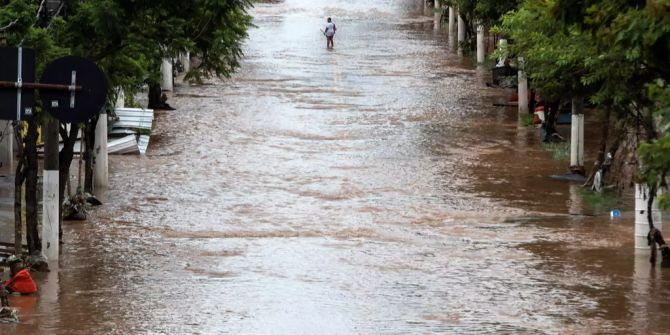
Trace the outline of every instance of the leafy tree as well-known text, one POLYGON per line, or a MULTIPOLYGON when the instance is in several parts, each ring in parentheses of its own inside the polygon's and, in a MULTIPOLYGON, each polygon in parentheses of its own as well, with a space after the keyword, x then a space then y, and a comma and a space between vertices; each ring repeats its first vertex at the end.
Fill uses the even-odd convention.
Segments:
MULTIPOLYGON (((241 54, 241 44, 251 23, 251 17, 245 12, 251 4, 246 0, 207 0, 181 1, 169 0, 155 1, 82 0, 69 2, 69 12, 62 42, 71 46, 73 53, 93 60, 100 65, 107 75, 110 86, 110 97, 114 97, 119 86, 129 93, 135 92, 145 83, 149 85, 149 107, 152 108, 158 104, 160 97, 160 66, 163 58, 175 56, 180 53, 188 51, 199 57, 201 61, 187 73, 187 79, 198 82, 212 76, 229 76, 239 64, 241 54)), ((83 126, 87 134, 87 148, 93 148, 94 130, 98 119, 94 118, 83 126)), ((91 167, 92 154, 86 154, 87 167, 86 190, 91 191, 92 171, 91 167)))
POLYGON ((444 0, 441 2, 445 5, 457 8, 460 16, 464 20, 466 28, 466 36, 465 45, 461 46, 466 50, 474 50, 476 35, 476 25, 481 24, 487 27, 491 27, 499 23, 504 14, 516 8, 519 0, 505 0, 501 1, 493 0, 444 0))
MULTIPOLYGON (((181 52, 189 51, 201 60, 187 75, 187 79, 197 82, 213 76, 228 77, 239 65, 239 60, 242 55, 241 45, 251 24, 251 18, 246 11, 252 4, 247 0, 198 0, 188 1, 166 0, 74 0, 62 1, 60 9, 53 18, 46 15, 45 2, 38 0, 4 0, 5 5, 0 8, 0 38, 7 47, 21 45, 36 49, 38 63, 42 67, 54 58, 67 54, 77 55, 92 60, 101 67, 106 76, 109 87, 107 109, 111 108, 116 97, 116 88, 122 88, 131 95, 148 83, 150 88, 157 88, 161 60, 181 52)), ((60 153, 60 193, 61 205, 64 198, 65 185, 74 153, 73 149, 79 129, 83 129, 87 150, 87 166, 91 166, 94 131, 98 116, 89 121, 72 125, 69 129, 62 123, 59 131, 65 145, 60 153)), ((38 117, 33 121, 29 121, 28 132, 24 140, 24 159, 19 161, 17 184, 25 179, 30 183, 36 183, 37 165, 35 144, 37 128, 43 118, 42 109, 37 109, 38 117)), ((28 191, 26 197, 30 227, 35 215, 30 215, 36 207, 36 192, 28 191)), ((31 244, 31 251, 39 249, 39 237, 34 234, 35 243, 31 244)))
MULTIPOLYGON (((17 122, 15 128, 16 142, 20 153, 15 175, 15 208, 16 234, 15 241, 17 254, 21 249, 21 229, 23 222, 21 210, 22 206, 21 194, 25 183, 26 225, 28 248, 30 253, 41 249, 41 242, 37 228, 38 221, 37 214, 37 178, 38 170, 37 149, 38 127, 43 118, 42 109, 37 104, 36 117, 26 121, 25 135, 21 124, 17 122)), ((59 21, 50 26, 44 25, 39 14, 40 4, 35 1, 24 1, 15 0, 6 2, 0 9, 0 42, 1 46, 21 46, 33 48, 36 52, 36 63, 39 65, 36 72, 38 79, 47 62, 68 52, 66 48, 59 47, 55 44, 51 35, 51 29, 59 25, 59 21)))
POLYGON ((523 56, 525 60, 525 69, 534 87, 542 92, 543 98, 553 100, 594 94, 603 83, 592 75, 598 69, 597 59, 602 55, 596 45, 593 36, 576 25, 561 21, 555 15, 559 5, 556 0, 525 1, 518 10, 511 12, 504 16, 501 24, 496 30, 511 38, 512 42, 510 49, 514 55, 523 56))
MULTIPOLYGON (((503 16, 502 22, 494 30, 510 38, 512 42, 510 46, 511 53, 515 56, 523 56, 525 61, 524 68, 528 76, 532 88, 539 93, 545 107, 547 136, 554 131, 553 126, 558 115, 561 102, 568 102, 573 98, 580 100, 595 93, 601 83, 594 81, 586 81, 582 79, 593 71, 593 59, 597 58, 599 52, 594 44, 592 35, 584 31, 578 26, 561 20, 556 14, 560 5, 556 0, 523 1, 518 9, 503 16)), ((599 157, 599 161, 603 161, 603 157, 599 157)))
MULTIPOLYGON (((596 107, 613 113, 619 124, 616 136, 629 145, 623 146, 635 148, 642 142, 638 152, 641 163, 637 181, 647 183, 652 191, 664 186, 667 173, 670 168, 670 140, 668 132, 670 97, 668 87, 670 73, 670 2, 663 0, 635 1, 631 0, 543 0, 522 2, 517 10, 504 17, 501 30, 511 36, 514 42, 512 50, 526 58, 527 68, 532 84, 554 99, 564 95, 568 97, 587 95, 596 107)), ((628 165, 630 156, 618 155, 622 165, 628 165)), ((663 196, 661 203, 670 208, 670 197, 663 196)))
MULTIPOLYGON (((560 0, 562 10, 556 12, 567 22, 571 22, 592 35, 599 52, 598 57, 593 59, 593 70, 583 81, 601 82, 600 88, 592 98, 596 103, 619 112, 619 117, 629 120, 629 128, 635 135, 635 142, 642 142, 638 152, 641 163, 639 167, 638 182, 646 183, 652 191, 651 202, 657 189, 665 186, 666 173, 670 167, 670 151, 668 151, 668 128, 670 101, 668 86, 670 77, 670 2, 662 0, 636 1, 624 0, 590 1, 560 0)), ((669 208, 670 198, 665 194, 661 199, 661 204, 669 208)))

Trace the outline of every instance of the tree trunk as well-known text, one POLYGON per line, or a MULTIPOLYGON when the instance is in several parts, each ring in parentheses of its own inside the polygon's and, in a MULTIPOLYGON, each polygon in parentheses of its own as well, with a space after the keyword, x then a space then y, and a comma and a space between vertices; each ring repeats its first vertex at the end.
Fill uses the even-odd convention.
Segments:
POLYGON ((87 122, 84 130, 85 134, 85 149, 83 157, 85 164, 85 172, 84 191, 89 193, 93 193, 93 180, 94 174, 93 169, 93 165, 95 158, 94 148, 95 146, 95 132, 96 126, 99 116, 97 115, 87 122))
POLYGON ((37 150, 38 128, 36 120, 32 119, 27 121, 28 125, 28 130, 26 138, 25 154, 26 158, 26 186, 25 191, 26 213, 26 238, 27 238, 29 254, 33 254, 33 252, 41 250, 41 241, 38 230, 37 205, 38 207, 37 188, 38 167, 37 150))
POLYGON ((161 91, 160 83, 151 80, 147 82, 149 87, 148 98, 148 108, 153 109, 162 109, 163 103, 161 100, 162 89, 161 91))
POLYGON ((15 173, 14 198, 15 235, 15 255, 20 256, 22 248, 22 228, 23 224, 22 213, 22 186, 25 180, 25 160, 23 142, 20 128, 18 125, 15 129, 15 134, 17 146, 19 150, 19 158, 15 173))
POLYGON ((0 281, 0 307, 9 307, 8 296, 7 298, 7 293, 5 290, 5 288, 2 281, 0 281))
POLYGON ((555 127, 560 105, 558 102, 548 102, 545 106, 546 114, 545 121, 543 125, 544 131, 544 137, 542 140, 545 142, 549 142, 553 140, 553 134, 557 132, 555 127))
POLYGON ((610 171, 604 179, 606 185, 612 185, 619 195, 623 194, 634 186, 634 181, 637 171, 637 157, 638 133, 634 124, 633 125, 625 121, 618 122, 613 133, 618 135, 610 147, 613 157, 612 163, 609 169, 610 171))
POLYGON ((63 147, 59 154, 59 212, 61 216, 59 231, 59 239, 62 243, 62 218, 64 198, 65 186, 69 175, 71 162, 72 162, 74 153, 74 145, 76 141, 79 128, 77 124, 72 124, 69 133, 67 130, 65 124, 61 124, 59 131, 63 142, 63 147))
MULTIPOLYGON (((611 112, 608 108, 605 112, 604 119, 602 123, 602 133, 601 137, 600 148, 596 158, 596 162, 594 168, 591 172, 587 180, 583 186, 586 187, 592 187, 596 172, 601 169, 606 157, 607 151, 607 146, 609 139, 610 117, 611 112)), ((602 172, 603 173, 602 177, 604 178, 606 172, 604 168, 602 172)))

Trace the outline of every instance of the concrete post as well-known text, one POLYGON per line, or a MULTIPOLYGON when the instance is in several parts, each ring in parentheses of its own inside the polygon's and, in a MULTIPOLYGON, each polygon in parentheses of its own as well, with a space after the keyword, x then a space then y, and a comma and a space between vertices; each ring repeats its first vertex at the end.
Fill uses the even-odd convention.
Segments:
POLYGON ((43 176, 43 200, 42 223, 42 253, 47 259, 51 266, 57 267, 59 256, 59 225, 60 221, 59 186, 59 121, 48 114, 45 126, 42 129, 42 135, 44 139, 45 148, 45 152, 43 176))
POLYGON ((572 103, 571 137, 571 152, 570 169, 572 173, 584 175, 585 174, 584 163, 584 129, 583 98, 573 98, 572 103))
POLYGON ((485 56, 486 52, 485 47, 485 30, 483 25, 479 24, 478 26, 477 24, 477 63, 482 65, 485 61, 485 56))
POLYGON ((455 7, 449 7, 449 21, 448 32, 450 37, 454 35, 456 32, 457 27, 456 26, 456 12, 454 8, 455 7))
POLYGON ((163 90, 172 91, 173 89, 173 75, 172 64, 171 60, 166 58, 167 59, 163 59, 161 67, 162 78, 161 83, 161 89, 163 90))
MULTIPOLYGON (((95 131, 95 144, 94 151, 95 155, 94 178, 94 185, 96 190, 108 187, 108 135, 107 114, 103 111, 99 116, 95 131)), ((124 106, 116 106, 120 108, 124 106)))
POLYGON ((186 52, 180 55, 180 62, 182 63, 184 70, 184 72, 186 72, 190 71, 190 52, 186 52))
POLYGON ((464 22, 459 12, 458 19, 458 38, 457 40, 458 44, 457 49, 458 47, 458 55, 462 55, 463 51, 462 48, 462 44, 465 40, 466 32, 465 20, 464 22))
POLYGON ((498 49, 501 51, 501 55, 496 65, 498 67, 502 67, 504 66, 507 59, 508 52, 507 47, 508 49, 508 43, 506 39, 500 39, 498 45, 498 49))
POLYGON ((115 108, 124 108, 125 106, 125 94, 123 89, 119 88, 118 91, 117 100, 116 98, 115 108))
POLYGON ((435 9, 434 14, 434 28, 435 30, 439 30, 441 27, 441 13, 440 8, 441 10, 441 5, 439 2, 439 0, 434 0, 434 5, 435 9))
POLYGON ((13 161, 14 153, 13 155, 14 129, 12 126, 11 121, 0 121, 0 138, 1 136, 0 145, 0 171, 7 171, 6 174, 12 174, 13 166, 13 161))
MULTIPOLYGON (((649 232, 649 228, 647 214, 647 202, 649 198, 649 191, 646 185, 636 184, 635 187, 635 249, 643 249, 650 250, 647 241, 647 235, 649 232)), ((656 197, 652 206, 652 217, 654 225, 657 229, 662 230, 662 226, 661 213, 658 206, 658 202, 656 197)))
POLYGON ((527 77, 524 71, 524 58, 519 56, 518 60, 518 64, 519 68, 518 73, 518 111, 520 116, 529 113, 528 104, 528 92, 527 77))

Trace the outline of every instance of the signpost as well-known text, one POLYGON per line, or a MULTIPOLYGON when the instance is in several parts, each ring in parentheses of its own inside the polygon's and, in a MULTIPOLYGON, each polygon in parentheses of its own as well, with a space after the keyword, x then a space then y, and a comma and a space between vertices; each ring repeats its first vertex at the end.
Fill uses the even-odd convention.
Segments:
POLYGON ((35 89, 34 85, 35 77, 35 54, 34 50, 25 48, 0 48, 0 84, 0 88, 10 88, 8 89, 0 89, 0 119, 7 120, 26 120, 34 115, 35 105, 35 89))
POLYGON ((39 89, 43 108, 60 121, 68 123, 86 121, 98 113, 104 105, 106 98, 107 84, 104 74, 93 62, 77 56, 67 56, 56 60, 49 64, 42 75, 40 83, 35 82, 35 54, 33 49, 20 48, 0 48, 0 77, 0 120, 25 120, 34 116, 35 110, 35 90, 39 89))
POLYGON ((107 87, 105 76, 95 63, 77 56, 67 56, 58 59, 48 64, 41 78, 41 83, 50 83, 50 85, 38 84, 42 105, 49 113, 62 122, 70 123, 83 122, 98 114, 104 105, 106 99, 107 87))
MULTIPOLYGON (((0 81, 6 81, 13 85, 7 87, 15 89, 0 89, 0 120, 25 120, 32 116, 35 108, 35 89, 21 85, 25 82, 34 82, 35 76, 35 55, 33 49, 17 48, 0 48, 0 81)), ((13 165, 13 130, 9 121, 0 123, 2 127, 0 135, 0 167, 10 173, 13 165)))
POLYGON ((84 122, 100 112, 106 100, 107 84, 103 73, 94 63, 81 57, 67 56, 56 60, 48 64, 41 78, 41 83, 49 83, 50 86, 42 86, 40 93, 42 105, 57 121, 52 119, 46 126, 44 134, 51 134, 50 139, 52 143, 45 145, 45 149, 43 215, 43 252, 49 260, 58 260, 60 212, 59 195, 58 134, 58 121, 69 123, 84 122), (53 164, 47 164, 47 159, 51 160, 53 164))
POLYGON ((43 176, 43 190, 42 251, 49 261, 57 263, 59 252, 59 224, 60 220, 59 187, 59 139, 58 132, 59 122, 74 123, 86 121, 100 112, 106 101, 107 85, 104 73, 92 62, 81 57, 71 56, 60 58, 47 65, 39 83, 35 82, 35 53, 32 49, 20 48, 0 48, 0 85, 0 119, 22 121, 35 116, 35 90, 39 89, 43 109, 49 112, 54 117, 49 117, 43 127, 45 143, 45 158, 43 176))

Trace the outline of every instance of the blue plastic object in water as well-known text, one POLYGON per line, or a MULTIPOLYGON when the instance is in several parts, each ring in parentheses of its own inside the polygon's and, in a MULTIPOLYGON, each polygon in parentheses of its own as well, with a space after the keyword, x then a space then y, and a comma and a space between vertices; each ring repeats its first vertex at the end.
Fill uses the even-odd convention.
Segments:
POLYGON ((610 214, 611 218, 618 218, 622 215, 621 214, 620 210, 616 209, 612 209, 614 210, 611 210, 610 214))

